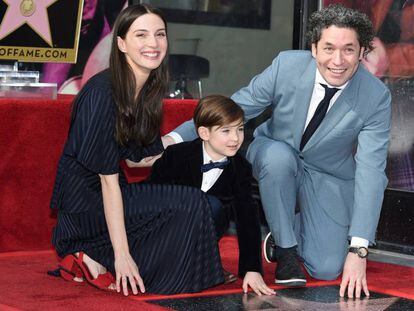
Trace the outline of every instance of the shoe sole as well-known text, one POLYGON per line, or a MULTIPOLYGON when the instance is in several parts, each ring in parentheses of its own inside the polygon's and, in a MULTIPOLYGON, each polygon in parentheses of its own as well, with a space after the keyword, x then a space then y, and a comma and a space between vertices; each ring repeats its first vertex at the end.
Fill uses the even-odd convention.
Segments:
POLYGON ((275 262, 270 260, 269 259, 266 252, 266 245, 267 241, 270 237, 271 236, 271 232, 269 232, 265 238, 264 242, 263 243, 263 255, 266 261, 266 262, 270 263, 275 262))
POLYGON ((281 280, 275 279, 275 284, 290 287, 302 287, 306 286, 306 280, 302 279, 297 279, 281 280))

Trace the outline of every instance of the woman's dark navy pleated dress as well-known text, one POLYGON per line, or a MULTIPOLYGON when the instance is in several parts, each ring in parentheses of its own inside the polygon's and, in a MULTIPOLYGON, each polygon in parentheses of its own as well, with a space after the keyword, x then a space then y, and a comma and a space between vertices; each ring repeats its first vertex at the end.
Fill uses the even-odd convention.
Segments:
POLYGON ((138 161, 147 156, 159 153, 163 150, 160 138, 152 146, 144 147, 136 146, 120 147, 114 138, 115 120, 115 105, 113 101, 110 81, 108 72, 102 72, 91 79, 77 96, 68 137, 58 167, 56 181, 50 206, 58 210, 57 224, 53 232, 52 241, 60 257, 82 251, 114 273, 114 255, 104 215, 103 201, 99 174, 112 174, 119 173, 125 217, 125 222, 130 252, 137 264, 145 285, 147 292, 167 294, 199 291, 223 282, 222 268, 215 236, 215 230, 208 201, 200 190, 188 187, 144 184, 128 184, 119 166, 120 159, 138 161))

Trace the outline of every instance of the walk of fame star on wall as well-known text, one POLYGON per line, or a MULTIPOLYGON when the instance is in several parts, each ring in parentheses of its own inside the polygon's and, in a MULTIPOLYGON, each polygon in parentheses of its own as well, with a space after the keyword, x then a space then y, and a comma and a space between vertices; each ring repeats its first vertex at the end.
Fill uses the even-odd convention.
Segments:
POLYGON ((7 36, 25 24, 26 24, 42 38, 49 46, 53 45, 47 8, 58 0, 1 0, 8 5, 6 12, 0 25, 0 40, 7 36))

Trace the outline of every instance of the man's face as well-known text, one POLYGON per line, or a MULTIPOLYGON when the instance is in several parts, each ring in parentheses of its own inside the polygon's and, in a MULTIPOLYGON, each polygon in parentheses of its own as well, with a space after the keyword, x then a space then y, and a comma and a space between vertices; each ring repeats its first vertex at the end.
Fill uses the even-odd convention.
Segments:
POLYGON ((356 31, 350 28, 343 28, 335 26, 330 26, 322 31, 321 37, 317 44, 312 44, 312 54, 316 61, 318 69, 323 78, 332 86, 341 86, 351 79, 358 67, 359 63, 363 56, 364 48, 361 48, 358 39, 356 31))

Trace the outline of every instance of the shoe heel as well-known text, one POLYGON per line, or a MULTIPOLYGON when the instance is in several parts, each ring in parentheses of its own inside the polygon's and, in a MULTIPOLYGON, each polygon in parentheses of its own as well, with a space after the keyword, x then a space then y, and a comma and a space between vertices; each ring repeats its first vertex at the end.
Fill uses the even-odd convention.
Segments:
POLYGON ((74 278, 83 278, 83 273, 76 262, 74 256, 72 255, 66 255, 59 264, 60 274, 62 278, 68 281, 73 281, 74 278))
POLYGON ((84 264, 83 259, 84 253, 80 251, 78 257, 74 256, 73 257, 74 262, 75 264, 82 273, 82 274, 88 283, 97 288, 103 290, 112 292, 116 290, 114 290, 109 288, 111 284, 115 283, 115 279, 110 272, 107 272, 103 274, 99 274, 97 278, 95 280, 93 277, 85 263, 84 264))

